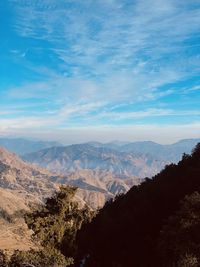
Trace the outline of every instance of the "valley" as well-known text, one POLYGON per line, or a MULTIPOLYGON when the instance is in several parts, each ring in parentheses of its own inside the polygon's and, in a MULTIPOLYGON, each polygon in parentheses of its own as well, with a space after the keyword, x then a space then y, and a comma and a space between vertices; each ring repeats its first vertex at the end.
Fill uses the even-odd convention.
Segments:
POLYGON ((78 202, 80 207, 86 205, 94 210, 102 207, 109 200, 120 194, 125 194, 132 187, 141 183, 147 175, 150 177, 159 172, 166 165, 172 162, 176 163, 181 157, 183 153, 191 151, 196 140, 186 140, 178 143, 171 147, 165 147, 148 141, 146 147, 142 144, 135 143, 122 145, 114 142, 108 144, 94 143, 81 144, 66 146, 55 146, 26 154, 20 157, 14 153, 9 151, 4 148, 0 148, 0 204, 1 216, 0 220, 1 228, 1 233, 0 249, 13 250, 18 249, 23 250, 27 250, 36 246, 31 237, 31 232, 28 228, 23 218, 23 214, 32 210, 38 207, 44 203, 46 198, 52 196, 58 190, 60 185, 70 185, 78 188, 74 200, 78 202), (173 158, 170 162, 169 157, 173 158))

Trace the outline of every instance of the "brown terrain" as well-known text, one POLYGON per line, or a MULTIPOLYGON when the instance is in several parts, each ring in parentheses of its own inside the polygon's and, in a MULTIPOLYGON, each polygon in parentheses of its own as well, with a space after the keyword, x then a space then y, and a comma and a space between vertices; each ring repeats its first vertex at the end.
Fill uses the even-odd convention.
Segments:
POLYGON ((78 190, 75 198, 82 207, 85 203, 93 209, 100 207, 102 207, 105 202, 116 194, 122 192, 126 192, 133 184, 133 180, 127 179, 122 180, 118 179, 113 179, 112 174, 108 172, 88 170, 81 170, 63 175, 58 175, 54 174, 49 171, 30 163, 24 161, 15 154, 7 151, 6 149, 0 148, 0 230, 0 249, 11 251, 15 249, 25 250, 36 246, 31 239, 31 231, 28 230, 22 215, 25 212, 29 211, 38 204, 44 203, 45 199, 53 194, 59 188, 59 184, 68 184, 81 187, 78 190))
POLYGON ((82 206, 86 204, 93 209, 97 209, 103 206, 106 201, 118 194, 127 192, 132 186, 140 183, 142 179, 137 178, 140 177, 151 176, 162 169, 165 165, 173 162, 177 162, 183 152, 187 152, 191 150, 196 140, 184 140, 170 146, 162 146, 151 142, 130 144, 119 147, 114 144, 105 145, 99 144, 88 144, 74 145, 66 147, 55 147, 41 150, 24 156, 25 161, 21 159, 15 154, 7 151, 6 149, 0 148, 0 243, 0 249, 7 249, 8 251, 16 249, 28 249, 35 246, 31 239, 31 233, 27 228, 22 215, 25 212, 29 211, 34 207, 44 202, 46 198, 52 195, 55 191, 59 189, 59 184, 66 184, 78 187, 77 193, 75 199, 82 206), (169 161, 169 157, 173 159, 173 161, 169 161))
POLYGON ((0 219, 0 249, 5 249, 9 251, 16 249, 25 250, 35 246, 31 239, 31 233, 28 229, 23 218, 22 213, 29 211, 33 205, 43 202, 45 197, 49 196, 59 187, 48 179, 50 175, 48 171, 43 170, 30 164, 26 163, 13 154, 2 148, 0 148, 0 219))

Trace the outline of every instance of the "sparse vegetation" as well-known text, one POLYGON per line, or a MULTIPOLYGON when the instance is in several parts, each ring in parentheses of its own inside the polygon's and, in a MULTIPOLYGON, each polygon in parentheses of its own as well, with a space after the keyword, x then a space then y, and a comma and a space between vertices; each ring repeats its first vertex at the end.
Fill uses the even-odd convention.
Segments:
POLYGON ((0 218, 1 218, 5 220, 10 223, 11 223, 13 219, 12 217, 13 216, 9 214, 6 210, 2 209, 0 209, 0 218))

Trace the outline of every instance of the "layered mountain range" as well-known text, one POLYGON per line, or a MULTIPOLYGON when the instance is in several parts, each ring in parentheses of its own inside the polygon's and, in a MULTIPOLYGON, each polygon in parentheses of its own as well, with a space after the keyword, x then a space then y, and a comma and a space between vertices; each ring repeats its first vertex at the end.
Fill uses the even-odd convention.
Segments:
MULTIPOLYGON (((93 209, 103 205, 106 200, 120 193, 125 193, 134 185, 140 183, 143 178, 147 176, 149 177, 159 172, 166 164, 179 161, 184 153, 190 153, 193 148, 200 139, 191 139, 189 140, 182 140, 172 145, 162 145, 151 142, 140 142, 130 143, 117 141, 105 144, 95 142, 66 146, 54 146, 49 148, 41 149, 36 152, 25 154, 22 160, 14 154, 2 148, 0 150, 0 187, 9 190, 14 190, 14 195, 23 196, 23 200, 37 199, 39 202, 58 188, 58 184, 69 184, 80 188, 78 197, 83 203, 87 202, 93 209)), ((9 146, 13 152, 21 143, 26 144, 24 148, 24 152, 30 151, 30 145, 29 140, 17 139, 11 139, 9 146)), ((43 148, 45 144, 38 141, 38 148, 43 148)), ((54 145, 57 143, 48 143, 54 145)))
POLYGON ((30 140, 21 138, 16 138, 0 137, 0 146, 6 148, 6 149, 15 153, 19 155, 23 155, 23 154, 35 152, 39 150, 55 146, 61 146, 61 144, 59 142, 51 141, 30 140))
POLYGON ((171 145, 162 145, 152 142, 143 142, 127 143, 113 142, 105 144, 94 142, 65 146, 54 147, 41 150, 37 152, 24 155, 23 159, 58 173, 70 173, 82 170, 92 170, 97 177, 97 173, 109 173, 112 177, 117 179, 138 178, 151 177, 160 171, 164 166, 173 162, 176 163, 181 159, 183 153, 190 153, 193 148, 200 140, 200 139, 191 139, 189 140, 183 140, 171 145))
POLYGON ((28 244, 26 249, 35 246, 31 242, 30 235, 23 220, 20 217, 8 225, 5 218, 17 214, 22 211, 27 211, 32 206, 38 203, 43 203, 44 199, 52 194, 59 188, 59 184, 67 184, 75 186, 79 188, 76 198, 81 205, 88 204, 91 208, 95 209, 103 206, 106 201, 118 194, 127 192, 132 186, 140 183, 144 177, 153 175, 159 172, 166 164, 179 161, 184 153, 190 153, 194 146, 200 141, 199 139, 183 140, 171 145, 162 145, 151 142, 137 142, 133 143, 119 142, 118 141, 105 144, 95 142, 66 146, 57 145, 57 143, 48 143, 38 142, 34 149, 31 142, 21 139, 15 139, 10 142, 4 143, 4 147, 9 147, 11 151, 14 151, 21 155, 24 154, 22 159, 14 153, 8 151, 4 148, 0 148, 0 210, 2 217, 0 217, 1 237, 0 248, 6 248, 10 247, 17 248, 21 245, 28 244), (15 149, 23 143, 20 149, 15 149))

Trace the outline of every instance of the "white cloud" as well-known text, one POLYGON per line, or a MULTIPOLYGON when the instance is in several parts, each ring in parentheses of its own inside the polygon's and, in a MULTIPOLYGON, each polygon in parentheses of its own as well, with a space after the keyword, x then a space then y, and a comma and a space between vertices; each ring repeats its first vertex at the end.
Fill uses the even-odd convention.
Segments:
MULTIPOLYGON (((173 83, 185 80, 199 73, 199 57, 188 53, 191 45, 189 39, 199 31, 200 11, 197 1, 161 0, 148 0, 126 1, 113 0, 81 1, 34 0, 28 1, 18 0, 12 1, 12 5, 16 13, 16 21, 14 27, 18 35, 24 38, 31 38, 38 41, 27 49, 34 51, 40 49, 42 53, 46 51, 57 58, 58 66, 51 70, 47 66, 43 68, 33 64, 29 63, 23 51, 15 49, 10 52, 14 55, 25 56, 26 66, 43 77, 43 81, 33 82, 28 81, 17 87, 11 88, 7 95, 10 99, 29 101, 43 99, 43 105, 47 107, 39 114, 25 115, 29 108, 23 107, 17 111, 21 115, 16 117, 0 119, 1 130, 5 132, 15 132, 23 133, 32 131, 36 133, 38 128, 50 137, 55 135, 56 128, 68 128, 64 130, 57 130, 57 134, 61 136, 66 134, 66 139, 75 140, 78 136, 84 139, 129 139, 138 137, 146 139, 171 140, 173 133, 175 139, 188 134, 195 136, 200 124, 193 124, 166 125, 161 127, 157 125, 144 125, 126 126, 116 131, 117 127, 101 125, 95 128, 90 123, 96 124, 101 118, 112 119, 118 121, 129 118, 144 118, 160 116, 199 116, 199 110, 183 111, 172 110, 166 106, 162 108, 144 108, 138 111, 120 112, 114 112, 114 107, 129 103, 144 103, 177 93, 177 88, 173 83), (54 128, 54 133, 48 132, 45 128, 54 128), (80 128, 73 128, 76 123, 80 128), (189 130, 189 125, 195 128, 189 130), (49 47, 43 46, 44 42, 49 47), (88 123, 88 129, 84 128, 88 123)), ((188 89, 190 92, 199 90, 198 85, 188 89)), ((7 111, 0 111, 0 115, 6 115, 7 111)))
MULTIPOLYGON (((154 1, 146 0, 134 1, 127 7, 126 1, 83 1, 72 2, 70 10, 67 6, 67 2, 63 1, 49 1, 45 5, 43 0, 32 1, 27 5, 22 2, 17 5, 18 20, 16 24, 16 29, 20 35, 46 40, 52 45, 52 49, 67 65, 72 64, 76 70, 74 74, 82 75, 82 67, 86 68, 90 74, 97 75, 109 75, 119 69, 126 68, 131 69, 143 56, 148 58, 147 70, 155 67, 156 60, 161 59, 167 55, 177 57, 176 53, 184 48, 183 41, 187 39, 199 30, 200 14, 200 9, 191 9, 186 7, 190 5, 185 1, 169 0, 158 0, 154 1)), ((167 61, 161 64, 167 65, 167 61)), ((191 6, 194 1, 190 1, 191 6)), ((181 68, 177 62, 177 66, 181 68)))
POLYGON ((126 119, 148 118, 157 117, 163 117, 168 116, 166 117, 179 116, 200 116, 200 110, 185 110, 181 111, 166 109, 154 108, 150 108, 150 109, 132 112, 106 112, 108 111, 102 112, 96 116, 93 117, 96 118, 100 118, 116 120, 118 121, 126 119))
POLYGON ((102 78, 101 80, 83 79, 67 77, 60 75, 50 73, 51 78, 45 81, 25 84, 11 89, 8 93, 9 97, 23 99, 38 99, 43 98, 51 102, 57 102, 63 105, 70 102, 72 106, 81 103, 104 102, 110 103, 114 105, 117 103, 125 103, 130 101, 134 102, 152 100, 161 98, 161 97, 175 93, 176 91, 171 89, 160 91, 158 87, 178 81, 183 75, 182 73, 178 73, 171 69, 160 69, 160 72, 152 72, 147 75, 145 72, 135 70, 135 72, 118 72, 108 77, 102 78))
MULTIPOLYGON (((107 100, 115 102, 119 100, 124 101, 130 98, 137 100, 158 98, 164 96, 165 92, 160 92, 159 87, 186 79, 199 71, 199 57, 179 57, 179 51, 184 52, 186 46, 183 42, 199 30, 200 16, 200 9, 188 8, 197 1, 190 1, 190 6, 187 1, 167 0, 158 0, 154 1, 146 0, 134 1, 127 6, 128 2, 115 0, 107 1, 58 1, 52 0, 44 1, 33 0, 28 2, 17 1, 15 6, 17 17, 15 28, 19 35, 48 41, 51 52, 63 61, 59 66, 63 71, 63 78, 60 74, 44 71, 45 81, 39 83, 27 85, 12 93, 16 98, 20 90, 20 97, 41 97, 45 94, 55 99, 63 98, 93 101, 102 100, 106 96, 107 100), (68 4, 72 5, 69 9, 68 4)), ((41 68, 37 71, 41 73, 41 68)))
MULTIPOLYGON (((48 110, 31 115, 21 114, 17 116, 10 116, 7 118, 0 118, 0 131, 18 131, 20 130, 26 132, 34 131, 38 129, 45 131, 45 129, 72 129, 76 126, 82 128, 86 127, 91 128, 95 125, 99 125, 100 128, 105 126, 105 122, 107 121, 111 122, 110 128, 115 127, 116 124, 120 128, 124 129, 124 123, 120 124, 125 120, 133 120, 129 123, 131 128, 133 123, 137 127, 138 123, 138 119, 147 118, 154 118, 158 117, 162 118, 167 117, 181 117, 191 116, 196 117, 200 116, 200 110, 184 110, 180 111, 160 108, 151 108, 142 110, 134 111, 121 111, 121 112, 113 110, 106 102, 97 102, 95 103, 81 103, 73 105, 66 105, 53 111, 52 110, 48 110)), ((143 124, 149 127, 148 123, 143 124)), ((140 121, 140 125, 145 122, 140 121)), ((110 127, 106 126, 108 128, 110 127)))
POLYGON ((199 91, 200 89, 200 85, 196 85, 196 86, 191 87, 187 89, 185 89, 185 92, 189 92, 187 93, 194 91, 199 91))

